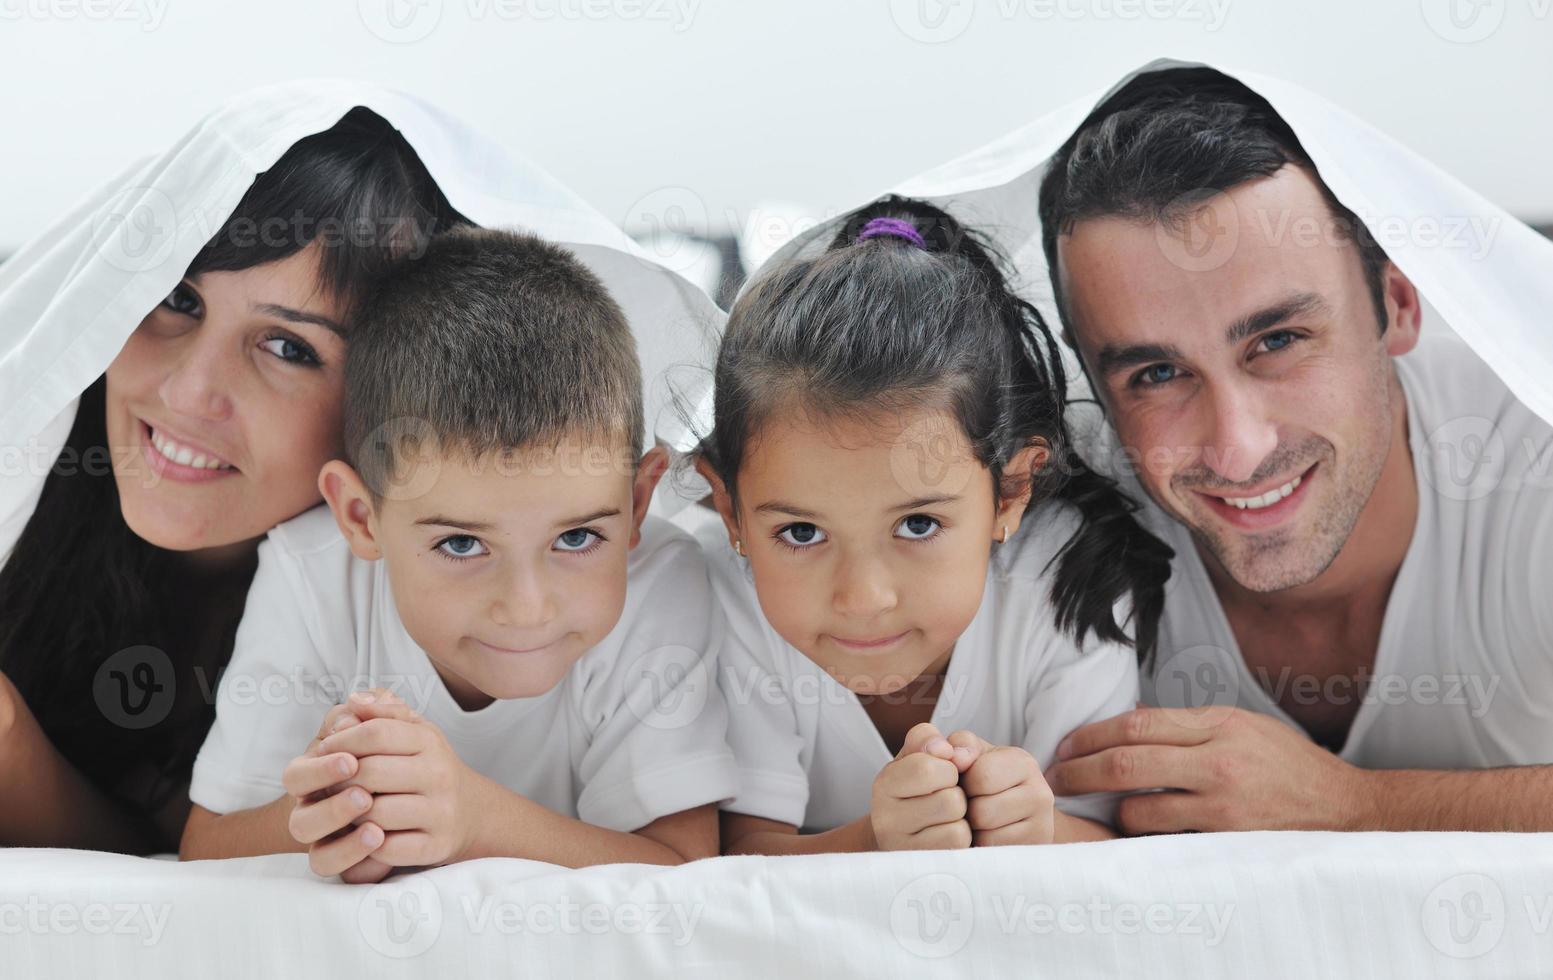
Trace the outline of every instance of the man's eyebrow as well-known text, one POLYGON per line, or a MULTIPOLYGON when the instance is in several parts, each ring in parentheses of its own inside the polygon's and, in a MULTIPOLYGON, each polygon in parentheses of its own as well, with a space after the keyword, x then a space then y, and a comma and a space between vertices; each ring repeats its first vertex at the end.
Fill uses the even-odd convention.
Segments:
POLYGON ((1277 303, 1242 317, 1230 326, 1226 332, 1226 343, 1234 344, 1294 317, 1326 309, 1325 301, 1317 293, 1303 292, 1289 297, 1277 303))
POLYGON ((1126 346, 1108 345, 1102 348, 1097 355, 1098 373, 1104 376, 1125 368, 1163 361, 1177 360, 1182 357, 1181 352, 1171 345, 1155 344, 1139 344, 1126 346))
POLYGON ((491 529, 494 525, 484 522, 464 520, 442 515, 434 515, 415 521, 415 525, 440 526, 456 528, 462 530, 476 532, 483 532, 491 529))
MULTIPOLYGON (((1325 309, 1327 304, 1318 294, 1306 292, 1293 295, 1279 302, 1247 315, 1234 322, 1226 331, 1226 343, 1234 344, 1291 318, 1325 309)), ((1102 348, 1097 355, 1098 374, 1105 376, 1125 368, 1182 358, 1181 351, 1170 344, 1139 344, 1125 346, 1109 345, 1102 348)))
POLYGON ((330 318, 281 305, 265 303, 259 305, 255 308, 260 314, 279 318, 292 323, 305 323, 325 328, 344 339, 346 332, 342 326, 330 318))
POLYGON ((617 507, 615 508, 603 508, 584 515, 564 519, 556 523, 555 527, 569 528, 620 515, 622 511, 617 507))
POLYGON ((753 507, 754 513, 779 513, 797 517, 808 520, 820 518, 819 514, 782 501, 768 501, 753 507))

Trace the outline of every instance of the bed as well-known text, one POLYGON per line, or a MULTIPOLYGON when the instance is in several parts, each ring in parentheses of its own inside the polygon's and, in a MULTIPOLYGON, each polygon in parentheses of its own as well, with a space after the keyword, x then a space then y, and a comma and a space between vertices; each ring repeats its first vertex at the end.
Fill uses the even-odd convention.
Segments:
POLYGON ((373 887, 313 877, 301 855, 187 863, 86 852, 22 849, 0 851, 0 977, 396 977, 504 974, 582 976, 847 976, 1254 977, 1546 977, 1553 974, 1553 842, 1537 835, 1245 833, 1180 835, 1062 846, 782 858, 729 857, 668 869, 634 865, 572 871, 524 860, 487 859, 402 876, 373 887))

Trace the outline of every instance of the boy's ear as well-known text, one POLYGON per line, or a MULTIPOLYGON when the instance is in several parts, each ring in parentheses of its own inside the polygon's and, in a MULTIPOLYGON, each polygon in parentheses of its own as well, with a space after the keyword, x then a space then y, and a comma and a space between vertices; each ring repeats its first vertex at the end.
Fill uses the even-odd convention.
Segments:
POLYGON ((326 463, 320 472, 318 486, 353 554, 364 560, 378 560, 383 554, 375 530, 376 519, 371 496, 357 472, 346 462, 336 459, 326 463))
POLYGON ((641 525, 648 512, 653 494, 670 462, 670 453, 666 446, 655 445, 644 453, 636 467, 632 495, 632 532, 628 549, 635 548, 639 542, 641 525))
POLYGON ((993 540, 1004 541, 1016 533, 1032 495, 1034 477, 1048 465, 1051 454, 1046 440, 1036 437, 1011 458, 1004 470, 1005 477, 1018 476, 1021 481, 1021 491, 1013 496, 1001 497, 992 530, 993 540))
POLYGON ((735 542, 741 538, 741 534, 731 498, 724 483, 704 457, 699 455, 695 459, 695 469, 711 485, 713 505, 723 521, 729 537, 730 548, 735 547, 735 542))

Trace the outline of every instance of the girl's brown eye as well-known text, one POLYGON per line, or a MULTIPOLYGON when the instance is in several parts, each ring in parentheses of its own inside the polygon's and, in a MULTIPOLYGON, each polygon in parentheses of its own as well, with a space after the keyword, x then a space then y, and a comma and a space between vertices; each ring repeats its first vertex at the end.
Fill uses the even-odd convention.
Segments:
POLYGON ((921 540, 929 537, 940 528, 940 524, 938 520, 929 516, 917 514, 908 516, 901 521, 900 527, 905 533, 901 536, 911 540, 921 540))

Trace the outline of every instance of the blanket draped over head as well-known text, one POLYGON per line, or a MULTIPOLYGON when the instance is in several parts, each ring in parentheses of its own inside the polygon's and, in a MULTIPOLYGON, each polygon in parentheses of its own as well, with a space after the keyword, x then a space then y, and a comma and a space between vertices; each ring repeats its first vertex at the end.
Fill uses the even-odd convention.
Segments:
MULTIPOLYGON (((1212 68, 1236 79, 1266 99, 1288 123, 1334 195, 1361 220, 1426 301, 1425 333, 1452 330, 1496 373, 1519 400, 1546 421, 1553 422, 1553 243, 1412 151, 1347 112, 1296 85, 1252 73, 1172 59, 1157 59, 1130 73, 1105 90, 1075 101, 981 148, 888 189, 888 193, 928 199, 989 239, 1009 261, 1018 287, 1058 329, 1038 215, 1038 190, 1051 158, 1102 101, 1141 74, 1177 68, 1212 68)), ((771 263, 823 249, 836 233, 842 218, 833 218, 803 232, 772 255, 771 263)), ((1075 369, 1068 374, 1082 386, 1083 378, 1075 369)))
MULTIPOLYGON (((704 412, 706 382, 672 368, 703 363, 723 318, 713 301, 697 287, 652 260, 613 223, 537 166, 472 131, 445 113, 402 93, 349 81, 321 80, 264 87, 235 98, 208 115, 165 152, 135 164, 84 200, 58 222, 0 265, 0 527, 0 563, 8 555, 36 505, 41 488, 72 426, 79 396, 108 366, 137 325, 180 281, 191 261, 231 214, 254 180, 302 138, 328 129, 354 108, 364 106, 404 135, 454 209, 479 226, 528 231, 570 247, 604 282, 624 310, 634 331, 646 386, 647 445, 657 438, 679 449, 689 444, 679 405, 704 412)), ((659 503, 673 511, 679 501, 662 493, 659 503)))

